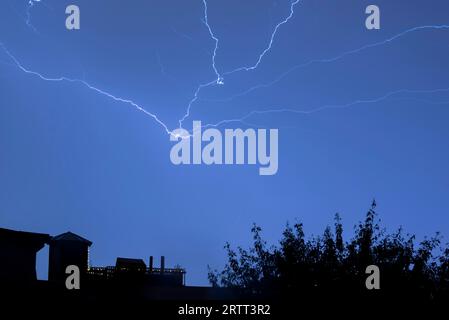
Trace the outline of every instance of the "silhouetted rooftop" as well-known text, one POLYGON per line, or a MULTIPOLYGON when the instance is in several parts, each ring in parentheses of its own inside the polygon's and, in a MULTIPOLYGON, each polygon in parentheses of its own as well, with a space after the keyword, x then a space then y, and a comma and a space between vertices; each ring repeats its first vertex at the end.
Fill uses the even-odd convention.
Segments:
POLYGON ((89 246, 92 245, 92 242, 78 235, 71 232, 67 232, 53 237, 50 239, 53 241, 76 241, 85 243, 89 246))
POLYGON ((14 241, 27 242, 34 243, 39 247, 43 246, 46 242, 47 244, 51 238, 49 234, 36 233, 20 231, 13 230, 2 228, 0 228, 0 240, 14 241))
POLYGON ((116 266, 137 267, 147 268, 145 262, 141 259, 124 258, 118 257, 116 260, 116 266))

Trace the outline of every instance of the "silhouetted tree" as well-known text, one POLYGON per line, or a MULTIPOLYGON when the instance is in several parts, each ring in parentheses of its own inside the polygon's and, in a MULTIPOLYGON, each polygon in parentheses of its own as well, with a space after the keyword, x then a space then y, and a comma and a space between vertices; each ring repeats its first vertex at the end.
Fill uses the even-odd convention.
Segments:
POLYGON ((434 237, 426 238, 415 248, 415 236, 403 233, 402 227, 390 235, 382 228, 376 212, 376 203, 374 200, 363 221, 355 226, 353 238, 345 242, 343 236, 343 228, 340 215, 336 214, 334 220, 334 229, 326 227, 322 236, 306 239, 302 223, 297 223, 292 226, 287 224, 278 246, 269 248, 261 236, 261 228, 256 225, 252 226, 253 246, 248 250, 239 247, 234 251, 228 242, 225 246, 228 261, 222 271, 209 270, 209 279, 213 286, 239 288, 245 293, 255 297, 315 297, 326 298, 328 294, 341 295, 342 299, 349 296, 357 298, 368 296, 385 300, 402 298, 406 300, 433 303, 441 303, 449 298, 449 247, 441 248, 441 236, 437 233, 434 237), (373 264, 381 269, 381 290, 375 293, 366 289, 365 284, 366 276, 366 267, 373 264))

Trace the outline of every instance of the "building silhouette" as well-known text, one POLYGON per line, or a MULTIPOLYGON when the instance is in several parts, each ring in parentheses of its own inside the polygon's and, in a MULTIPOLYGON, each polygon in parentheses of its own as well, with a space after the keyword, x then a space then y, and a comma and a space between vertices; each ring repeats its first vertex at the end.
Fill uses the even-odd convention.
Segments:
POLYGON ((89 266, 89 250, 93 243, 86 239, 72 232, 68 232, 55 236, 47 234, 18 231, 0 228, 0 287, 9 288, 2 293, 22 299, 25 291, 30 299, 60 299, 76 297, 90 301, 118 299, 123 300, 178 300, 228 299, 237 297, 232 290, 220 288, 186 286, 185 281, 186 272, 182 267, 167 268, 164 255, 160 259, 160 267, 155 267, 153 256, 149 256, 148 266, 143 259, 117 257, 115 265, 111 266, 89 266), (49 247, 48 280, 37 280, 36 273, 36 253, 46 245, 49 247), (72 265, 77 266, 80 272, 81 290, 68 290, 65 285, 67 277, 66 268, 72 265))
POLYGON ((67 232, 51 238, 49 242, 49 264, 48 277, 49 281, 64 281, 67 276, 65 272, 66 267, 70 265, 76 265, 79 269, 81 273, 81 277, 83 278, 89 267, 88 263, 89 255, 89 248, 92 244, 92 242, 82 237, 71 232, 67 232))
POLYGON ((47 234, 33 233, 29 232, 17 231, 0 228, 0 282, 27 282, 36 280, 36 271, 35 267, 36 263, 36 253, 43 248, 46 243, 48 243, 51 237, 47 234))

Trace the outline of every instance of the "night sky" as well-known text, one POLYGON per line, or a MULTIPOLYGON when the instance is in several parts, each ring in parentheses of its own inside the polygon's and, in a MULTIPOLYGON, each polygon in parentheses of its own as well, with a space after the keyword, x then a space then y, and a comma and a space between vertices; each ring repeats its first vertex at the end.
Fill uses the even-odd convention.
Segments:
MULTIPOLYGON (((201 90, 183 126, 191 131, 193 119, 212 124, 228 119, 240 119, 251 113, 243 122, 227 122, 218 128, 279 128, 279 170, 274 176, 260 176, 256 165, 209 166, 205 165, 172 165, 169 155, 173 143, 159 122, 129 104, 87 87, 86 83, 113 96, 132 101, 158 117, 169 129, 176 129, 199 85, 215 80, 212 57, 216 45, 205 24, 203 0, 150 1, 74 0, 43 0, 30 6, 27 0, 2 0, 0 4, 0 111, 0 227, 58 235, 69 230, 94 242, 89 255, 93 266, 114 265, 116 256, 138 258, 165 255, 168 267, 178 264, 187 269, 187 285, 207 285, 207 265, 220 269, 225 261, 224 242, 247 247, 251 241, 250 228, 254 221, 263 228, 263 235, 272 245, 278 241, 287 222, 303 221, 307 234, 319 234, 339 211, 348 237, 354 224, 363 218, 374 197, 381 220, 390 232, 402 225, 406 231, 417 234, 418 239, 440 230, 449 242, 449 4, 448 0, 344 1, 303 0, 294 6, 294 15, 277 29, 272 45, 255 69, 224 75, 224 85, 212 85, 201 90), (67 30, 65 8, 70 4, 77 4, 81 11, 81 30, 67 30), (381 30, 367 30, 365 8, 370 4, 380 6, 381 30), (65 76, 78 81, 47 81, 65 76)), ((271 0, 208 0, 208 21, 214 36, 219 40, 214 63, 220 75, 243 66, 253 66, 268 46, 275 27, 290 15, 291 2, 271 0)), ((38 259, 39 278, 46 278, 47 254, 44 249, 38 259)))

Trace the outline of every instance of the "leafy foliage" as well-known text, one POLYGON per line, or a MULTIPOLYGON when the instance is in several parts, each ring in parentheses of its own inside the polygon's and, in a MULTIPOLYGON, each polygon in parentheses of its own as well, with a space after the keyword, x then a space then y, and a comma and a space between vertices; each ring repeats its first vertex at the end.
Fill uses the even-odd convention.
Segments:
POLYGON ((379 267, 381 274, 381 290, 383 297, 393 297, 398 294, 419 301, 441 302, 449 299, 449 247, 442 247, 441 237, 438 233, 430 238, 426 238, 417 245, 413 235, 405 234, 401 227, 394 234, 387 234, 381 226, 375 210, 376 204, 374 201, 363 222, 354 227, 354 236, 346 243, 343 238, 343 226, 339 214, 335 215, 334 228, 326 227, 323 235, 306 239, 302 224, 287 225, 278 246, 269 248, 261 235, 261 228, 256 225, 252 226, 253 246, 247 250, 239 247, 234 251, 228 242, 225 246, 228 259, 223 271, 209 270, 209 280, 213 286, 236 288, 245 291, 248 295, 291 297, 315 294, 321 297, 329 293, 349 293, 353 295, 364 294, 368 291, 365 286, 366 267, 373 264, 379 267))

